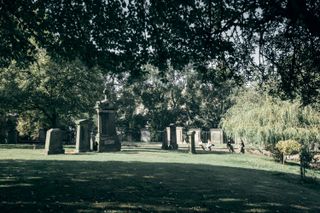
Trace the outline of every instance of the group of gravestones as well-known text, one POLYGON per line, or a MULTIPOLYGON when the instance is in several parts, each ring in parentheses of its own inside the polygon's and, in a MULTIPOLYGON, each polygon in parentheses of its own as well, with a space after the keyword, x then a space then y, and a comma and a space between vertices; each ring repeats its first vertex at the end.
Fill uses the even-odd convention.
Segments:
MULTIPOLYGON (((93 121, 88 119, 83 119, 76 122, 77 127, 76 132, 76 152, 86 152, 91 151, 104 152, 121 151, 121 144, 116 132, 115 121, 115 109, 114 105, 110 103, 107 99, 101 100, 103 101, 98 101, 95 108, 97 112, 97 130, 95 133, 93 130, 93 121)), ((64 153, 63 145, 62 140, 62 130, 55 128, 47 131, 46 139, 45 144, 45 154, 60 154, 64 153)))
MULTIPOLYGON (((183 128, 181 127, 177 127, 173 124, 170 124, 170 126, 166 128, 163 134, 164 134, 162 142, 162 149, 169 150, 177 150, 179 146, 179 144, 189 143, 190 145, 190 151, 191 153, 195 153, 196 148, 194 147, 202 145, 201 133, 201 129, 197 128, 190 129, 185 133, 187 134, 183 134, 183 128)), ((210 138, 211 143, 218 144, 224 143, 223 142, 223 131, 220 129, 210 129, 209 134, 210 135, 206 137, 206 142, 207 144, 210 138)))

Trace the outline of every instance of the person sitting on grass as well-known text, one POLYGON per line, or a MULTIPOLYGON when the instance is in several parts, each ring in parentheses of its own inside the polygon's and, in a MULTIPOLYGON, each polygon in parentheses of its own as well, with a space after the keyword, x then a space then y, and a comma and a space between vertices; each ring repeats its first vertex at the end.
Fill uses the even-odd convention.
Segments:
POLYGON ((205 151, 211 151, 213 146, 214 146, 214 143, 213 145, 209 139, 206 145, 201 141, 199 142, 199 146, 205 151))

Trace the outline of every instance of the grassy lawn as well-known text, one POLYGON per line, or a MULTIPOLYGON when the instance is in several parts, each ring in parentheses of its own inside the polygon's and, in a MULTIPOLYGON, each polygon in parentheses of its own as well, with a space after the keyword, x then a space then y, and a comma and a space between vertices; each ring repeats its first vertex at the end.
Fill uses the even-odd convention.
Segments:
MULTIPOLYGON (((315 183, 310 184, 300 183, 299 178, 299 167, 295 165, 283 165, 275 163, 269 158, 247 154, 243 155, 226 153, 218 150, 211 152, 201 152, 195 155, 190 155, 184 150, 172 152, 160 150, 160 144, 135 147, 123 147, 123 151, 116 153, 92 153, 55 155, 45 156, 42 149, 30 149, 15 147, 10 149, 0 146, 0 206, 1 212, 320 212, 320 185, 315 183)), ((313 175, 320 179, 319 171, 313 175)), ((71 151, 70 146, 66 151, 71 151)))

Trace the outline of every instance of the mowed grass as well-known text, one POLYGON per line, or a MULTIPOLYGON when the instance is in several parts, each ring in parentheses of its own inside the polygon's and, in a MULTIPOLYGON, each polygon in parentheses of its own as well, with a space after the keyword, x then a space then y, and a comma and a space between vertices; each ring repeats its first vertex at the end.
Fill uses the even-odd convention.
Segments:
MULTIPOLYGON (((320 186, 316 183, 300 183, 299 178, 299 167, 295 165, 281 165, 266 157, 252 155, 230 154, 217 149, 212 152, 199 152, 195 155, 191 155, 184 150, 174 151, 162 151, 159 144, 153 145, 140 145, 136 147, 128 147, 124 146, 122 151, 117 153, 92 153, 72 154, 72 149, 68 149, 69 154, 44 156, 44 149, 22 149, 5 147, 0 149, 0 206, 1 212, 320 212, 320 186)), ((314 176, 319 179, 320 173, 316 172, 314 176)))

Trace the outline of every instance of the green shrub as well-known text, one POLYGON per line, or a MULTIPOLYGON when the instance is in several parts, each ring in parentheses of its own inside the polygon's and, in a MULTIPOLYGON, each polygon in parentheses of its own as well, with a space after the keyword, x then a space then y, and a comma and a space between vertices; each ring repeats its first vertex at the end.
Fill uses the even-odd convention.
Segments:
POLYGON ((301 146, 297 141, 293 140, 283 140, 285 141, 280 141, 276 144, 276 148, 282 155, 282 161, 284 164, 286 157, 286 156, 294 154, 298 154, 300 152, 301 146))

